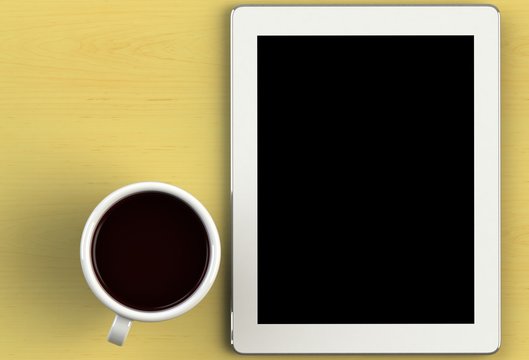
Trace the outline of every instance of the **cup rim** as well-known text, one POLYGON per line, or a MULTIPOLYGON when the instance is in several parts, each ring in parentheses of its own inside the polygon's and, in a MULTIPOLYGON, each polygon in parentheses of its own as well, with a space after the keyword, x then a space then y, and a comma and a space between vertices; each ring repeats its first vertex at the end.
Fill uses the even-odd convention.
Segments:
POLYGON ((198 304, 205 296, 213 284, 217 274, 220 263, 220 241, 217 229, 211 216, 205 207, 191 194, 180 188, 166 183, 156 182, 139 182, 124 186, 107 195, 96 207, 90 215, 85 225, 81 238, 80 255, 82 271, 89 286, 96 297, 105 305, 119 315, 128 319, 149 322, 167 320, 183 314, 198 304), (207 270, 200 284, 193 294, 183 301, 167 309, 152 311, 144 311, 132 308, 120 303, 107 293, 97 278, 92 260, 91 252, 93 236, 99 222, 108 209, 119 201, 128 196, 145 191, 159 191, 175 196, 189 205, 198 214, 206 229, 210 249, 207 270))

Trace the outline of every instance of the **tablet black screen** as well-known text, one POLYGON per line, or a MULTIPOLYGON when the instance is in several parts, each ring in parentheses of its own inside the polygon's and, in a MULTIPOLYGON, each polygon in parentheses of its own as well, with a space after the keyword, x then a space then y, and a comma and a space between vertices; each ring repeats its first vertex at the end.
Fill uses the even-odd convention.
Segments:
POLYGON ((474 127, 473 36, 258 36, 258 324, 419 323, 474 323, 474 127))

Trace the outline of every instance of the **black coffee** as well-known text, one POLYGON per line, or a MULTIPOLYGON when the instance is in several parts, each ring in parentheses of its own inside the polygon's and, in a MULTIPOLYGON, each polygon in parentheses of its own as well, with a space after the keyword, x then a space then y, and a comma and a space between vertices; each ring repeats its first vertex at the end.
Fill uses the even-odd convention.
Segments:
POLYGON ((109 209, 103 217, 95 232, 92 248, 92 259, 97 276, 104 289, 116 300, 129 307, 145 311, 163 310, 182 302, 192 294, 200 284, 207 269, 209 254, 209 244, 206 230, 199 216, 184 202, 175 197, 165 193, 153 191, 147 191, 124 198, 109 209))

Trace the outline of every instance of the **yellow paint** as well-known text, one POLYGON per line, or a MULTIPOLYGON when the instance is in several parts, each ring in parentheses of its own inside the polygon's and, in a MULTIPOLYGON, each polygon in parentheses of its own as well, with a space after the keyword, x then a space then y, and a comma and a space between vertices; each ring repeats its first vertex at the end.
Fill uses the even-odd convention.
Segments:
MULTIPOLYGON (((229 223, 229 13, 237 3, 220 0, 90 0, 0 0, 0 359, 217 359, 240 358, 229 346, 230 253, 229 223), (223 246, 223 261, 217 282, 205 300, 191 312, 179 318, 161 323, 135 323, 123 349, 109 344, 105 340, 113 315, 93 297, 84 282, 79 263, 79 243, 82 227, 91 210, 107 193, 122 185, 143 180, 164 181, 183 187, 199 198, 211 212, 219 228, 223 246)), ((507 359, 526 359, 529 348, 529 2, 522 0, 496 1, 502 15, 503 182, 503 348, 490 358, 507 359)), ((431 359, 469 358, 436 356, 431 359)), ((314 360, 320 356, 298 357, 314 360)), ((397 3, 388 0, 371 3, 397 3)), ((371 360, 384 357, 364 357, 371 360)))

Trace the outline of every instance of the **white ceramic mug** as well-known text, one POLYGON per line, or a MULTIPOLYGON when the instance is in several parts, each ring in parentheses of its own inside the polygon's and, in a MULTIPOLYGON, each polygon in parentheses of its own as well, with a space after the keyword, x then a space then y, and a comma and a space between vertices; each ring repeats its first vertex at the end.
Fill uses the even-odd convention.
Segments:
POLYGON ((188 311, 198 304, 208 292, 216 277, 220 263, 220 242, 218 232, 212 218, 204 206, 190 194, 175 186, 157 182, 142 182, 125 186, 113 192, 103 199, 92 212, 87 221, 82 234, 80 252, 82 269, 86 280, 93 293, 106 306, 116 313, 115 318, 108 335, 108 341, 121 346, 126 338, 133 320, 149 322, 167 320, 178 316, 188 311), (120 303, 107 293, 100 283, 95 273, 91 255, 94 233, 104 214, 116 203, 128 196, 147 191, 156 191, 172 195, 188 204, 196 213, 204 225, 207 232, 209 243, 209 256, 207 270, 201 282, 193 294, 180 303, 170 308, 157 311, 142 311, 128 307, 120 303))

